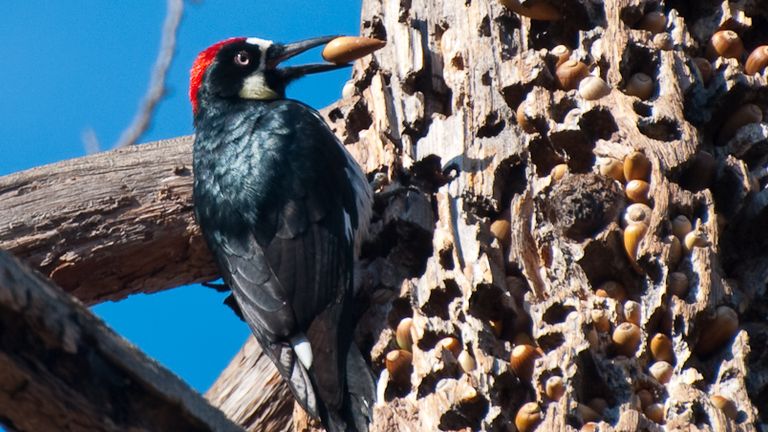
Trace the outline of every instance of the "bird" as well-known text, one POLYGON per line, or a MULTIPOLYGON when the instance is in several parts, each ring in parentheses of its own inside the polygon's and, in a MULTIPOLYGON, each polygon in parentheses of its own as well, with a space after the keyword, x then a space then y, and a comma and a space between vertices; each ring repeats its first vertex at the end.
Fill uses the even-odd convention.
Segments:
POLYGON ((301 102, 286 97, 286 86, 305 75, 337 69, 349 64, 318 63, 295 66, 280 66, 281 62, 335 38, 327 36, 283 44, 253 37, 229 38, 213 45, 199 53, 190 70, 190 93, 195 131, 193 150, 193 201, 196 220, 224 281, 256 339, 289 386, 296 399, 308 414, 319 419, 329 432, 368 431, 376 395, 373 373, 352 338, 357 316, 354 287, 354 263, 369 227, 373 194, 364 172, 316 110, 301 102))

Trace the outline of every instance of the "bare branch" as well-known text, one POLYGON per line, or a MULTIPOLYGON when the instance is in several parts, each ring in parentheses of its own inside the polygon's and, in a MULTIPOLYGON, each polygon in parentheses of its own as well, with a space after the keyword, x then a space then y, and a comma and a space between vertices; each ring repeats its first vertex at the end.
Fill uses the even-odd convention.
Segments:
POLYGON ((149 89, 141 106, 131 125, 123 132, 116 146, 117 148, 136 144, 149 127, 155 108, 165 94, 165 82, 168 70, 172 62, 175 52, 176 41, 178 30, 183 14, 183 0, 167 0, 167 12, 163 27, 161 48, 153 68, 149 89))
POLYGON ((107 327, 84 306, 4 252, 0 252, 0 376, 0 419, 16 430, 31 431, 88 431, 143 430, 166 431, 174 430, 195 431, 237 431, 241 430, 181 380, 141 352, 107 327))

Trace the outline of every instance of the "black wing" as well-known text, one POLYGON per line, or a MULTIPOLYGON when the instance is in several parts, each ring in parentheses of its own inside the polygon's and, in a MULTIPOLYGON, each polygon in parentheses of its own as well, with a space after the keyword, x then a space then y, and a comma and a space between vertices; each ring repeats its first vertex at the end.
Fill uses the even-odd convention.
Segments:
MULTIPOLYGON (((265 110, 251 118, 229 123, 234 130, 226 134, 231 139, 218 162, 227 165, 210 178, 230 200, 223 208, 208 210, 222 220, 208 224, 200 221, 227 283, 232 289, 245 319, 304 407, 313 415, 320 415, 314 390, 329 409, 336 410, 341 406, 344 392, 343 366, 352 336, 353 322, 346 322, 351 315, 348 297, 351 293, 354 231, 358 219, 354 188, 348 176, 348 160, 340 143, 315 111, 295 101, 275 101, 265 110), (306 371, 292 349, 291 338, 304 334, 309 341, 313 355, 312 367, 306 371)), ((204 210, 197 215, 205 220, 204 210)))

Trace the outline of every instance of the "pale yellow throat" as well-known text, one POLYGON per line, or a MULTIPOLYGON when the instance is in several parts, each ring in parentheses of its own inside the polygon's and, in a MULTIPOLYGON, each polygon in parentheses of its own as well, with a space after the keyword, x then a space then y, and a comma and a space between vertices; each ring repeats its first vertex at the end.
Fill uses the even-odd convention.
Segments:
POLYGON ((264 75, 260 71, 247 77, 244 82, 239 94, 240 97, 245 99, 266 100, 276 99, 280 96, 267 85, 264 75))

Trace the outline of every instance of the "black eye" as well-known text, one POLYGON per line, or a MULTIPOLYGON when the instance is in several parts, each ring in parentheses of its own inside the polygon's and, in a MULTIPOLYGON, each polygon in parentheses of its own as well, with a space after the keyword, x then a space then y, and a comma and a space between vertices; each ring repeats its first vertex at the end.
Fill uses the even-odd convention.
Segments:
POLYGON ((240 51, 235 55, 234 59, 234 63, 239 66, 248 66, 251 60, 251 58, 250 54, 246 51, 240 51))

